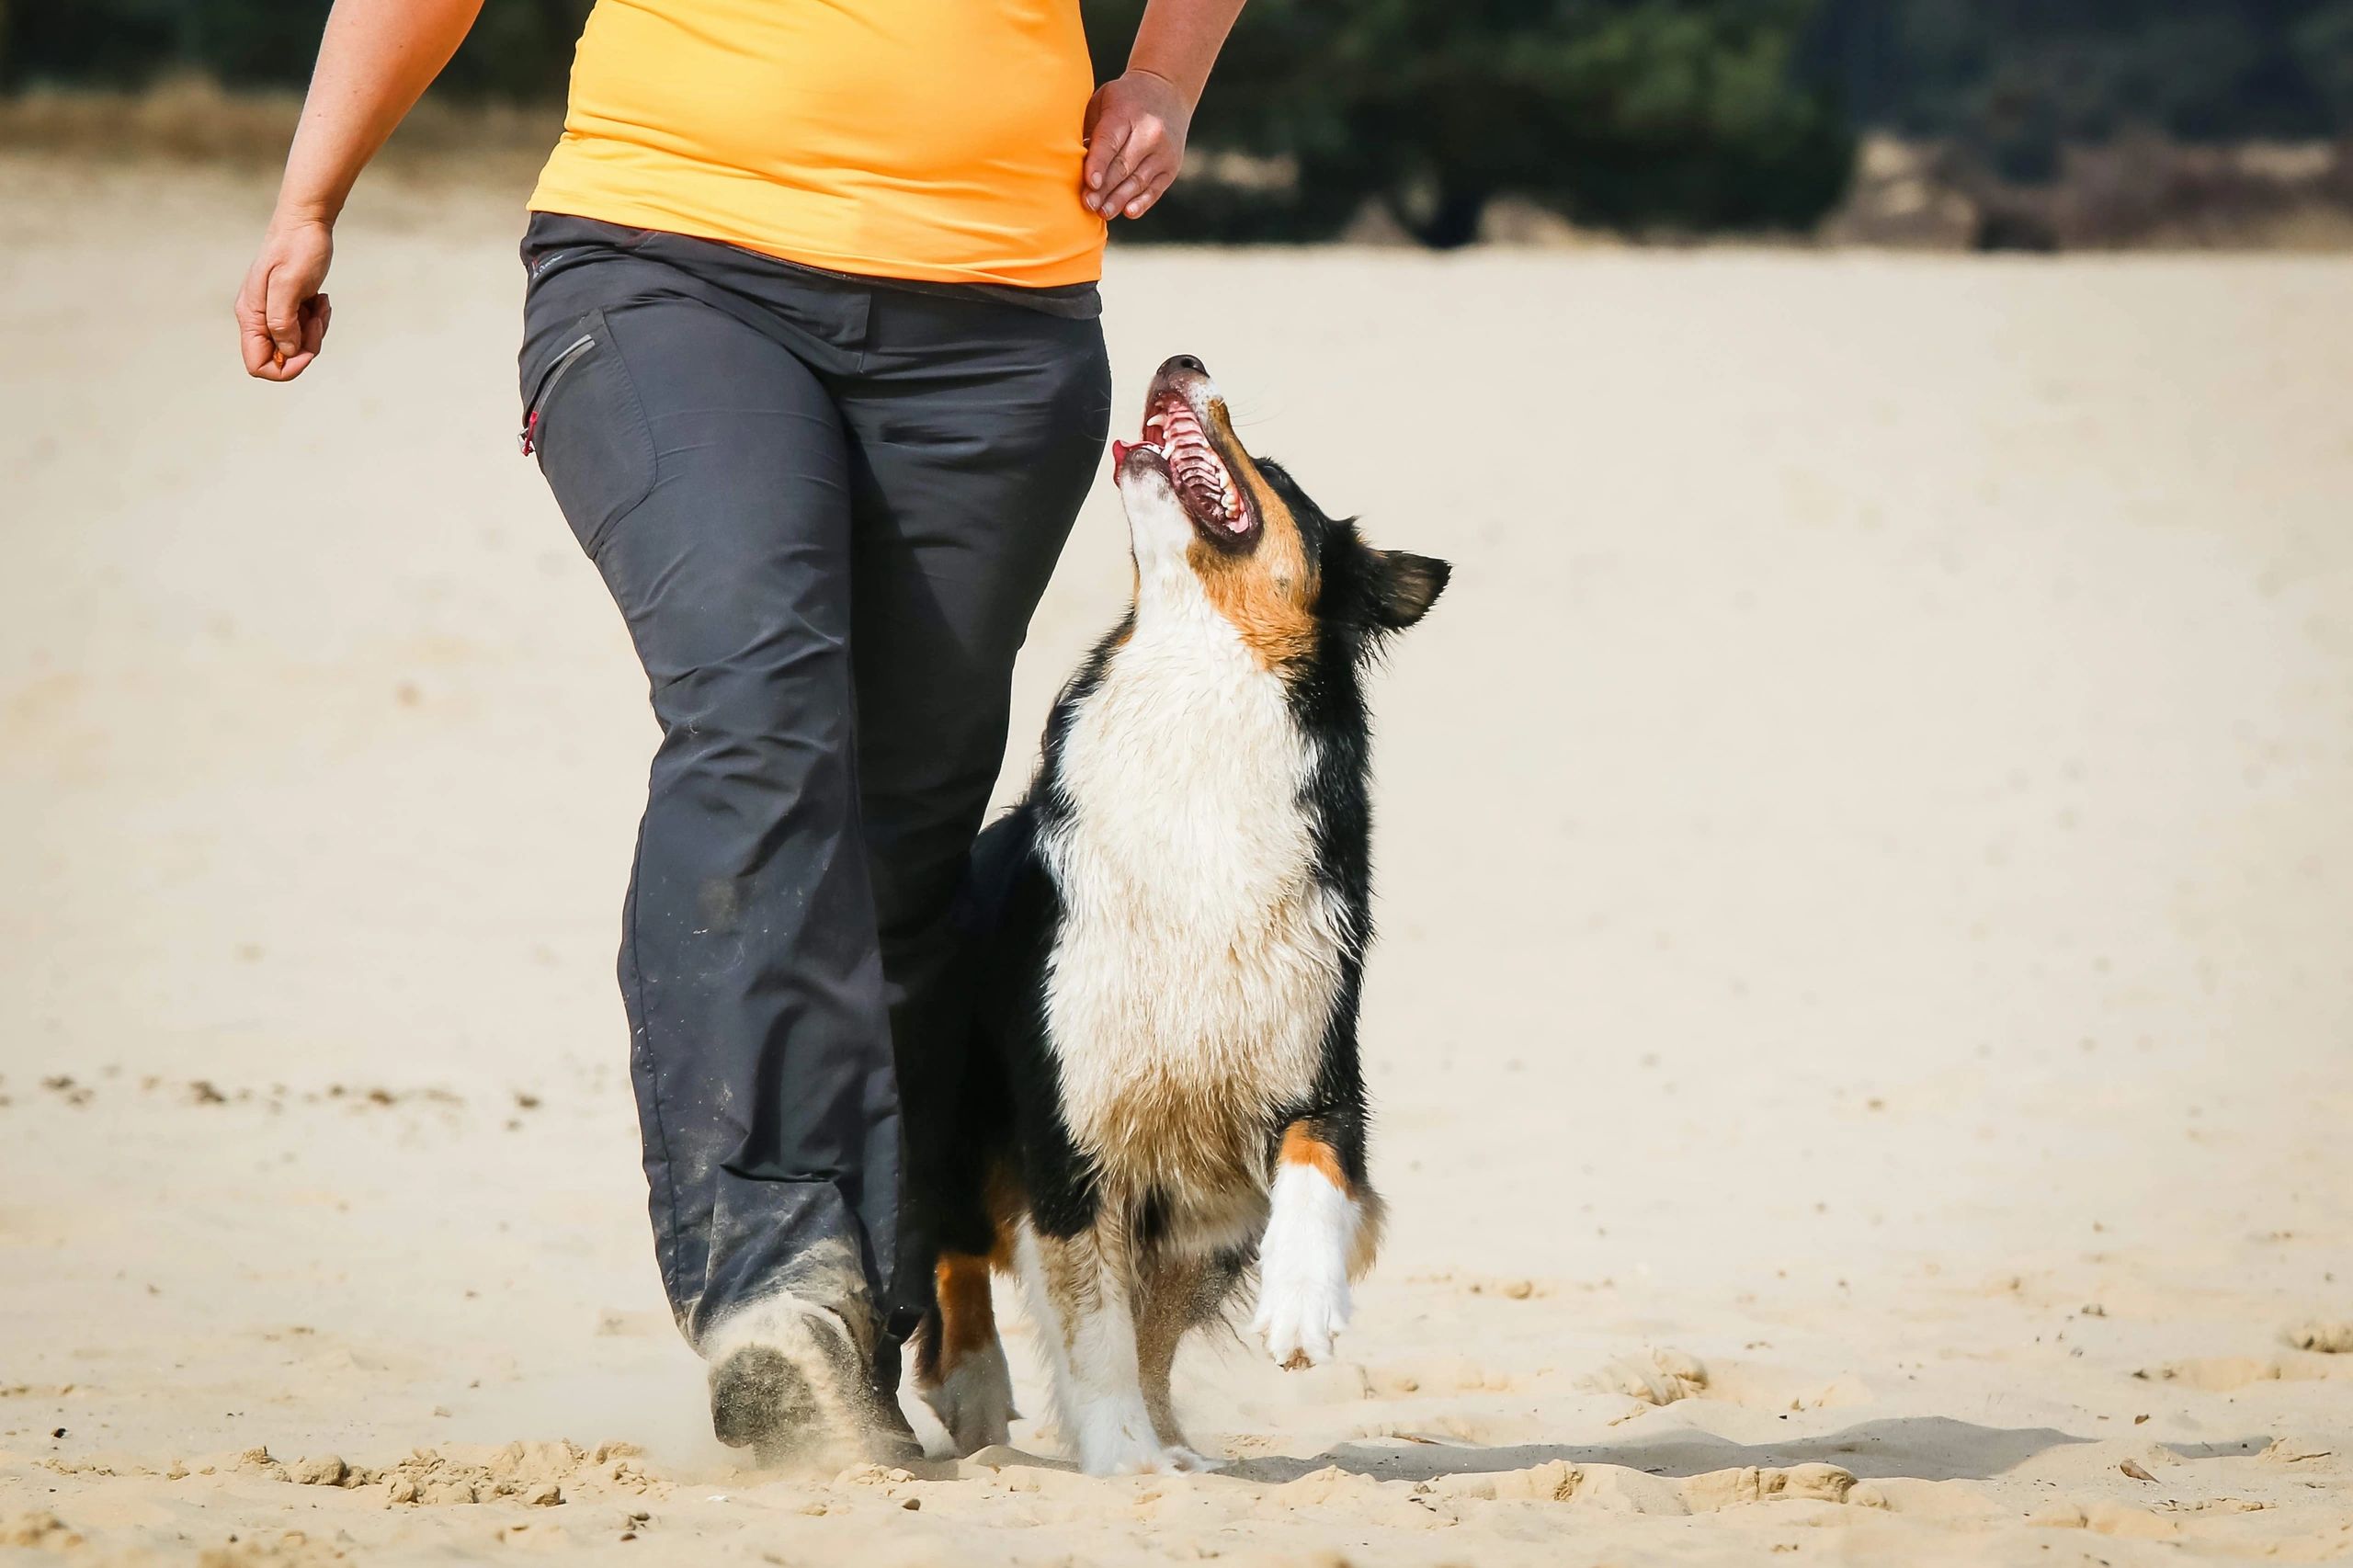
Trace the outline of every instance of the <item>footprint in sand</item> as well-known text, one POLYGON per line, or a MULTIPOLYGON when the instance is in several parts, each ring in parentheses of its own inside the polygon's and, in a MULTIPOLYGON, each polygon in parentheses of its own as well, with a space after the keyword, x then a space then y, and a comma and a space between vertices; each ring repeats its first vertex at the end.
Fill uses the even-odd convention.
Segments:
POLYGON ((640 1450, 632 1444, 608 1442, 591 1450, 567 1441, 550 1442, 516 1442, 495 1449, 467 1446, 415 1449, 408 1457, 381 1471, 347 1463, 339 1457, 307 1458, 289 1465, 260 1447, 244 1451, 229 1463, 235 1471, 299 1485, 324 1486, 374 1494, 384 1506, 474 1504, 506 1500, 527 1506, 557 1506, 570 1500, 569 1490, 597 1494, 643 1495, 662 1485, 639 1466, 640 1450))
POLYGON ((59 1553, 81 1546, 85 1539, 53 1513, 42 1510, 22 1514, 0 1523, 0 1547, 29 1549, 59 1553))
POLYGON ((1875 1395, 1859 1378, 1846 1374, 1825 1383, 1796 1378, 1778 1369, 1746 1365, 1707 1366, 1685 1351, 1664 1346, 1609 1360, 1577 1381, 1584 1391, 1624 1396, 1649 1406, 1662 1406, 1685 1399, 1699 1399, 1774 1413, 1867 1404, 1875 1395))
POLYGON ((1699 1358, 1671 1347, 1655 1347, 1643 1353, 1612 1358, 1579 1381, 1580 1386, 1591 1392, 1621 1395, 1649 1405, 1663 1406, 1698 1394, 1708 1388, 1708 1372, 1699 1358))
POLYGON ((1491 1474, 1470 1473, 1443 1477, 1430 1483, 1433 1492, 1451 1497, 1500 1502, 1552 1502, 1574 1504, 1615 1512, 1672 1516, 1711 1512, 1746 1503, 1779 1500, 1845 1503, 1857 1486, 1857 1477, 1838 1466, 1812 1462, 1789 1468, 1739 1467, 1681 1478, 1655 1475, 1617 1464, 1579 1465, 1554 1460, 1525 1470, 1491 1474))
POLYGON ((2325 1354, 2353 1354, 2353 1320, 2319 1320, 2315 1319, 2293 1325, 2285 1332, 2286 1342, 2296 1348, 2325 1354))
POLYGON ((1479 1449, 1505 1448, 1541 1441, 1552 1429, 1532 1415, 1443 1413, 1407 1421, 1379 1421, 1363 1424, 1352 1435, 1358 1440, 1399 1439, 1415 1444, 1457 1446, 1479 1449))
POLYGON ((1460 1357, 1434 1357, 1405 1365, 1390 1365, 1368 1369, 1368 1378, 1374 1396, 1384 1397, 1514 1392, 1523 1384, 1520 1376, 1460 1357))
POLYGON ((2134 1372, 2134 1377, 2148 1381, 2177 1382, 2207 1392, 2229 1392, 2266 1381, 2311 1381, 2353 1378, 2353 1362, 2234 1357, 2188 1358, 2134 1372))
POLYGON ((1788 1369, 1766 1365, 1738 1363, 1711 1366, 1702 1397, 1752 1410, 1774 1413, 1849 1407, 1870 1403, 1876 1395, 1869 1384, 1854 1374, 1845 1374, 1825 1381, 1797 1376, 1788 1369))
POLYGON ((204 1550, 197 1560, 197 1568, 333 1568, 354 1561, 336 1547, 324 1540, 313 1539, 302 1530, 290 1530, 269 1536, 241 1539, 232 1536, 227 1543, 204 1550))

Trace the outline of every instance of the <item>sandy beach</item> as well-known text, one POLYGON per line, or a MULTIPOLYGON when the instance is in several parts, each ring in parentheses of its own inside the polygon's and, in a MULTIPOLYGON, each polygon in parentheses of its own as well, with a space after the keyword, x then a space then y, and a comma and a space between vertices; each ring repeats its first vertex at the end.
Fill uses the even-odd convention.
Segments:
MULTIPOLYGON (((0 170, 0 1561, 294 1566, 488 1560, 821 1564, 1687 1564, 1796 1561, 2054 1565, 2353 1558, 2353 258, 2204 255, 2006 260, 1790 250, 1114 252, 1105 290, 1123 426, 1160 358, 1198 353, 1228 390, 1247 438, 1379 541, 1450 557, 1454 585, 1379 682, 1379 915, 1364 1039, 1391 1239, 1334 1367, 1286 1375, 1245 1343, 1188 1350, 1178 1401, 1220 1474, 1097 1482, 1070 1472, 1042 1420, 978 1462, 803 1477, 752 1473, 710 1437, 699 1367, 671 1328, 652 1261, 610 952, 654 727, 620 622, 515 441, 518 194, 389 178, 366 186, 341 232, 327 355, 290 390, 243 378, 227 309, 270 194, 252 176, 9 154, 0 170)), ((1126 594, 1125 533, 1108 483, 1093 498, 1028 645, 1004 792, 1026 776, 1051 694, 1126 594)), ((1008 1293, 1022 1409, 1047 1401, 1008 1293)))

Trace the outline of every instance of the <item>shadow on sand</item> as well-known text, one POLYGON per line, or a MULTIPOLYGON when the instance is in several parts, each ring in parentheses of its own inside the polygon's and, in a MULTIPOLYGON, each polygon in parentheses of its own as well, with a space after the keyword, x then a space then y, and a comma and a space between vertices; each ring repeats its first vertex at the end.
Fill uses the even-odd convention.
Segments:
MULTIPOLYGON (((1421 1482, 1449 1475, 1498 1474, 1557 1461, 1622 1466, 1654 1475, 1682 1478, 1744 1467, 1785 1468, 1816 1461, 1836 1465, 1861 1480, 1904 1478, 1934 1482, 1991 1479, 2053 1449, 2102 1441, 2050 1428, 1995 1428, 1938 1415, 1870 1420, 1832 1434, 1765 1444, 1745 1444, 1688 1429, 1616 1445, 1538 1444, 1488 1447, 1433 1438, 1375 1439, 1341 1445, 1313 1458, 1269 1456, 1229 1460, 1216 1467, 1220 1477, 1279 1485, 1332 1468, 1381 1481, 1421 1482)), ((2160 1444, 2182 1460, 2244 1457, 2262 1451, 2272 1438, 2261 1434, 2233 1441, 2160 1444)), ((1076 1472, 1070 1460, 1004 1447, 984 1449, 966 1461, 992 1469, 1028 1467, 1076 1472)), ((960 1472, 957 1460, 935 1460, 923 1473, 944 1480, 960 1472)))
POLYGON ((2052 1448, 2095 1441, 2050 1428, 1994 1428, 1938 1415, 1872 1420, 1827 1435, 1752 1446, 1699 1432, 1681 1431, 1617 1445, 1526 1445, 1492 1448, 1440 1442, 1343 1444, 1315 1458, 1267 1457, 1233 1462, 1222 1474, 1279 1484, 1331 1466, 1386 1481, 1423 1481, 1445 1475, 1505 1472, 1562 1460, 1575 1464, 1612 1464, 1676 1478, 1750 1466, 1783 1468, 1813 1461, 1838 1465, 1861 1479, 1904 1477, 1933 1481, 1990 1478, 2052 1448))

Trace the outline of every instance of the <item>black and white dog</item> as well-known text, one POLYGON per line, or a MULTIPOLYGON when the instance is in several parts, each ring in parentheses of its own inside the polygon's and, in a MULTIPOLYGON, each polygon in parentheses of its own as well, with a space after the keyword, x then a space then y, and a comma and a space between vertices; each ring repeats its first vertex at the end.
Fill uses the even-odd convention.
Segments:
POLYGON ((991 1268, 1019 1276, 1043 1335, 1065 1435, 1091 1473, 1200 1469, 1173 1417, 1168 1380, 1180 1336, 1216 1318, 1255 1266, 1259 1286, 1254 1329, 1285 1368, 1327 1359, 1379 1237, 1382 1205, 1366 1177, 1366 1106, 1356 1040, 1361 973, 1370 933, 1366 666, 1386 636, 1419 620, 1449 580, 1447 562, 1368 546, 1351 522, 1329 519, 1282 469, 1245 451, 1204 367, 1181 356, 1163 365, 1149 392, 1141 439, 1112 449, 1136 566, 1134 607, 1078 670, 1053 710, 1034 788, 978 843, 971 929, 981 1013, 969 1061, 905 1063, 914 1209, 937 1252, 936 1297, 915 1346, 917 1387, 964 1453, 1007 1438, 1011 1385, 989 1303, 991 1268))

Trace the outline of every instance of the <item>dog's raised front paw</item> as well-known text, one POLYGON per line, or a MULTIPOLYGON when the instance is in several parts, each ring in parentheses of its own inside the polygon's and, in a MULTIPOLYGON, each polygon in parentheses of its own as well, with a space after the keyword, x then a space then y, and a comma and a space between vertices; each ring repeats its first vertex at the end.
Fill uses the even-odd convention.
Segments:
POLYGON ((1260 1244, 1260 1290, 1253 1324, 1277 1363, 1292 1370, 1332 1359, 1334 1338, 1347 1325, 1350 1312, 1349 1261, 1364 1222, 1361 1210, 1332 1172, 1311 1161, 1285 1161, 1278 1171, 1270 1191, 1269 1219, 1260 1244))
POLYGON ((1270 1258, 1263 1276, 1258 1305, 1251 1326, 1263 1339, 1272 1358, 1286 1369, 1297 1369, 1332 1360, 1336 1337, 1347 1326, 1351 1305, 1349 1289, 1344 1273, 1315 1270, 1284 1271, 1270 1258))

